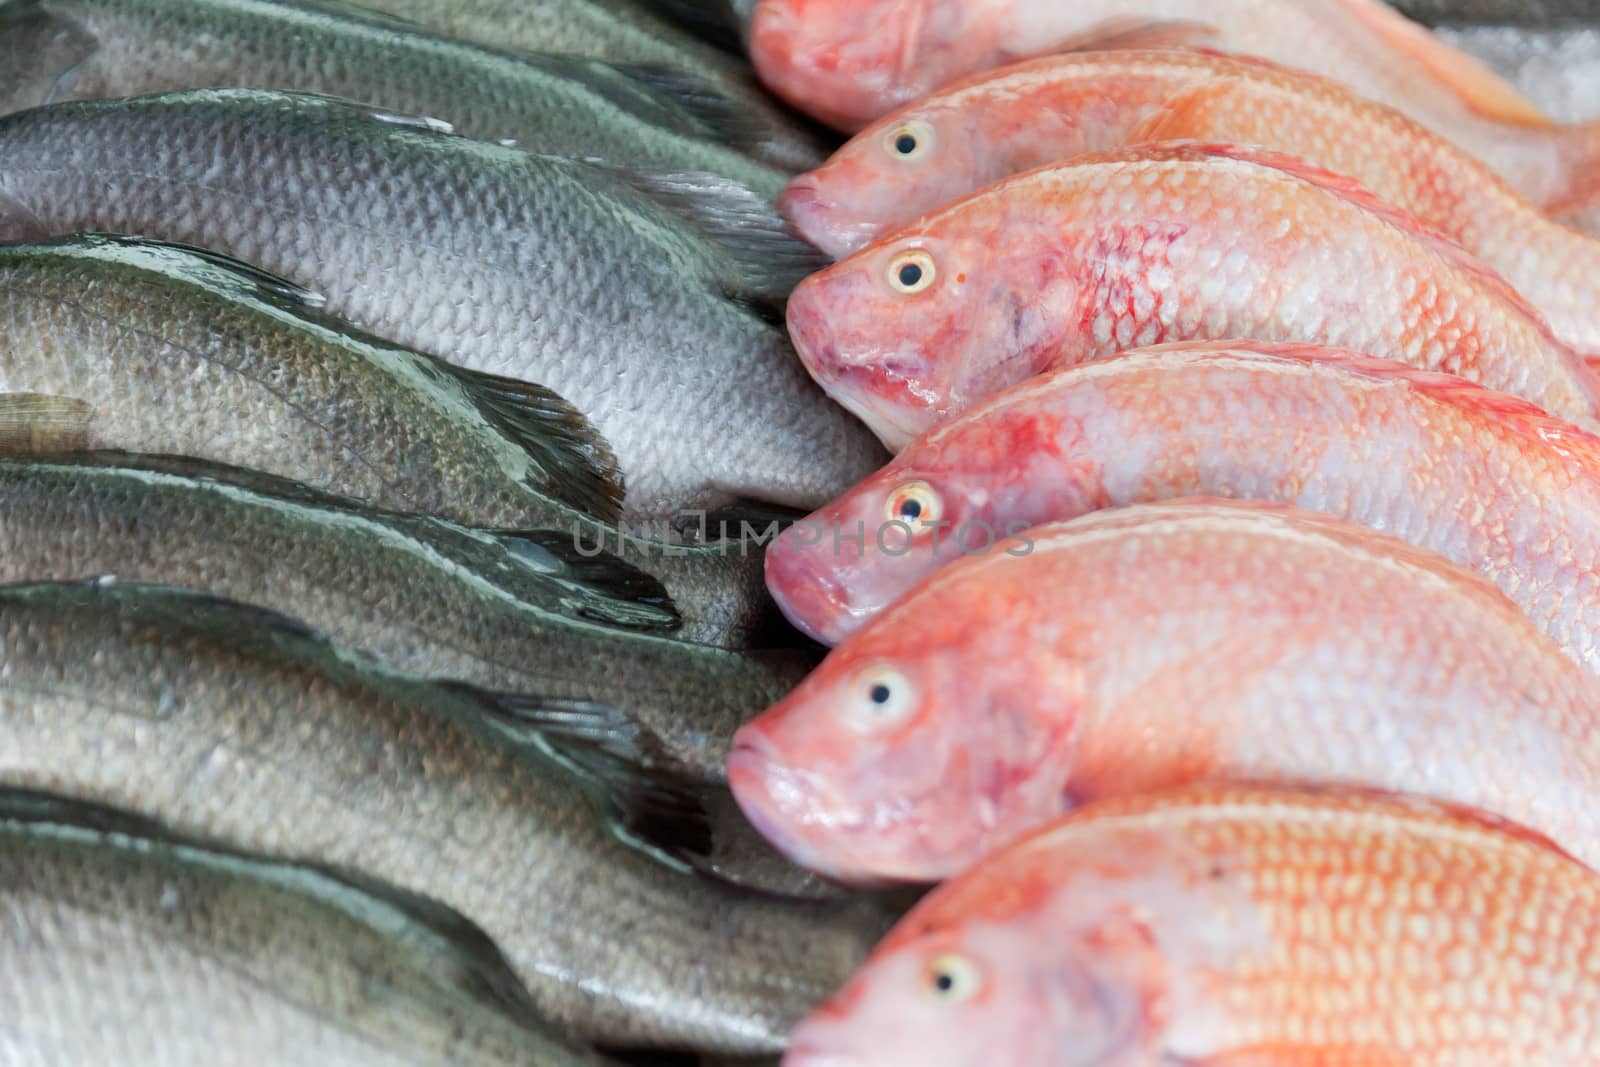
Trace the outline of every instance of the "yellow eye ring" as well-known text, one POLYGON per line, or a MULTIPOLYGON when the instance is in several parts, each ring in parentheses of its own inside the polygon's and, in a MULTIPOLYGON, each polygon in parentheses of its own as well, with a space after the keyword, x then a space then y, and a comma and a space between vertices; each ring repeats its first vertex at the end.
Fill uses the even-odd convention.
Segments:
POLYGON ((937 275, 937 269, 933 257, 924 250, 913 249, 899 253, 889 263, 888 282, 898 293, 913 295, 923 292, 933 285, 937 275))
POLYGON ((851 724, 864 732, 895 726, 907 718, 914 709, 914 696, 912 683, 901 672, 885 664, 870 665, 857 673, 852 684, 854 696, 847 702, 851 724))
POLYGON ((925 481, 913 480, 900 484, 886 499, 886 517, 888 521, 905 523, 914 533, 939 521, 942 514, 942 498, 936 489, 925 481))
POLYGON ((889 131, 884 137, 884 145, 890 156, 901 161, 910 161, 920 158, 931 149, 933 142, 933 130, 927 123, 919 121, 911 121, 902 124, 889 131))
POLYGON ((928 966, 928 989, 933 996, 946 1003, 956 1003, 968 999, 979 991, 982 983, 982 976, 976 964, 967 957, 956 953, 947 953, 934 959, 928 966))

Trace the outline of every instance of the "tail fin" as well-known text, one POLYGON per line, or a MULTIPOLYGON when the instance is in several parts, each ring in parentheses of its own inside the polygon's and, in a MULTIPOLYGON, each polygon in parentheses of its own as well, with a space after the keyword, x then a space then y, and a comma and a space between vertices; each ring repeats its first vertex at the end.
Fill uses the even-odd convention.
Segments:
POLYGON ((744 55, 750 15, 754 7, 754 0, 641 0, 645 6, 666 16, 683 26, 697 37, 735 54, 744 55))

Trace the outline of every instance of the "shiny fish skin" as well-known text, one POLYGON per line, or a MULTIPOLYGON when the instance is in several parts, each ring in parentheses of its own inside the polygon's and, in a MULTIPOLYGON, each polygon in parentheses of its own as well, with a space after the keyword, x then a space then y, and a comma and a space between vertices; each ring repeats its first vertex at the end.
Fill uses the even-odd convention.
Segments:
POLYGON ((756 1054, 780 1050, 787 1027, 847 974, 881 930, 880 921, 839 905, 779 900, 684 872, 624 840, 595 803, 629 806, 630 770, 601 766, 602 782, 589 786, 549 746, 509 720, 497 726, 470 694, 390 673, 338 651, 275 616, 196 595, 120 583, 90 586, 40 585, 0 589, 6 687, 0 690, 0 772, 11 783, 116 806, 240 848, 355 869, 457 908, 497 941, 544 1015, 575 1036, 618 1046, 648 1044, 756 1054))
POLYGON ((1397 108, 1486 163, 1532 201, 1546 206, 1590 185, 1600 140, 1600 125, 1557 127, 1488 67, 1397 15, 1380 0, 1141 0, 1090 0, 1068 4, 1049 0, 760 0, 752 30, 752 57, 766 84, 801 108, 850 132, 910 101, 967 76, 1038 55, 1103 46, 1170 46, 1198 44, 1269 59, 1341 81, 1362 97, 1397 108))
POLYGON ((1585 1067, 1600 1058, 1600 986, 1592 972, 1600 883, 1593 872, 1526 831, 1464 811, 1404 798, 1213 787, 1104 803, 1067 818, 935 891, 899 925, 845 990, 796 1031, 784 1067, 870 1067, 916 1063, 932 1067, 1110 1067, 1357 1067, 1585 1067), (933 974, 946 974, 959 992, 941 999, 931 991, 933 974))
POLYGON ((1549 636, 1593 671, 1600 666, 1600 439, 1525 403, 1456 378, 1311 346, 1215 344, 1150 349, 1052 373, 1007 391, 913 443, 885 469, 768 546, 767 583, 788 616, 834 644, 968 546, 981 548, 987 533, 1071 518, 1099 509, 1199 495, 1262 500, 1334 514, 1428 548, 1492 580, 1549 636), (912 481, 931 486, 944 536, 936 549, 932 526, 921 529, 910 546, 891 536, 881 552, 870 535, 866 552, 849 543, 835 551, 830 530, 876 529, 912 481))
POLYGON ((276 0, 28 0, 20 26, 8 24, 0 7, 0 32, 47 39, 65 33, 76 43, 66 67, 43 47, 0 77, 0 110, 17 111, 53 102, 147 95, 185 89, 242 88, 318 93, 354 100, 379 109, 444 121, 461 134, 487 141, 512 141, 539 153, 605 158, 622 165, 716 172, 772 196, 782 174, 710 139, 713 131, 644 83, 603 64, 570 58, 494 51, 430 34, 420 28, 347 6, 276 0))
POLYGON ((1408 791, 1482 808, 1547 834, 1587 863, 1600 863, 1600 681, 1568 658, 1488 581, 1384 534, 1318 514, 1250 503, 1195 499, 1112 510, 1030 529, 1019 540, 943 568, 840 645, 799 688, 736 735, 728 776, 741 805, 795 861, 846 881, 938 881, 1081 803, 1197 781, 1312 782, 1408 791), (889 686, 886 703, 868 700, 874 685, 889 686))
MULTIPOLYGON (((89 236, 44 244, 0 246, 0 388, 6 392, 71 396, 94 408, 86 447, 176 454, 253 467, 397 510, 436 514, 469 524, 506 527, 559 526, 573 512, 562 504, 563 484, 490 418, 492 395, 454 378, 432 358, 359 333, 272 289, 270 281, 172 246, 89 236)), ((550 438, 559 425, 528 418, 535 434, 550 438)))
POLYGON ((1163 144, 1083 157, 1009 178, 929 216, 803 282, 788 305, 790 332, 807 367, 840 403, 861 415, 891 449, 991 393, 1046 369, 1155 343, 1234 338, 1331 344, 1465 377, 1525 397, 1570 420, 1591 421, 1596 411, 1596 383, 1579 356, 1558 341, 1534 309, 1479 261, 1349 180, 1280 154, 1225 145, 1163 144), (911 259, 925 264, 919 288, 907 291, 894 283, 911 259))
POLYGON ((431 902, 350 876, 233 852, 178 837, 123 813, 52 797, 7 790, 0 795, 0 942, 4 947, 0 981, 9 1010, 0 1062, 29 1067, 100 1067, 112 1063, 162 1067, 244 1067, 262 1064, 320 1063, 335 1067, 601 1067, 601 1058, 565 1045, 534 1016, 517 981, 487 938, 459 916, 431 902))
POLYGON ((739 266, 693 224, 609 171, 377 119, 365 109, 325 99, 235 90, 186 93, 134 100, 63 104, 0 118, 0 240, 88 229, 130 232, 212 248, 276 272, 326 297, 326 309, 379 334, 475 369, 541 383, 585 413, 611 446, 626 477, 628 514, 650 516, 742 498, 806 508, 876 467, 882 454, 866 431, 809 383, 784 337, 741 305, 760 296, 753 265, 739 266))
POLYGON ((726 746, 736 727, 789 690, 803 675, 809 659, 798 655, 750 656, 699 646, 653 633, 661 624, 644 605, 617 602, 584 586, 585 573, 533 544, 457 528, 439 520, 369 511, 246 472, 112 457, 0 458, 0 583, 103 575, 196 588, 298 617, 340 644, 413 674, 459 679, 482 687, 558 700, 595 701, 621 710, 650 733, 674 769, 721 781, 726 746))
POLYGON ((807 239, 835 255, 847 253, 997 179, 1072 156, 1154 140, 1194 140, 1255 145, 1289 154, 1356 179, 1374 193, 1464 246, 1505 277, 1548 320, 1559 339, 1583 351, 1600 354, 1600 242, 1555 223, 1476 160, 1397 112, 1362 100, 1335 82, 1253 60, 1179 51, 1069 54, 1017 65, 916 102, 867 128, 820 168, 792 182, 780 203, 807 239), (910 159, 898 155, 894 141, 907 134, 917 146, 910 159))
POLYGON ((770 98, 756 82, 747 64, 627 0, 402 0, 374 0, 369 6, 417 22, 435 32, 497 48, 584 56, 616 64, 634 64, 685 71, 715 87, 742 111, 741 117, 759 120, 762 138, 754 153, 783 169, 800 170, 817 164, 826 154, 821 138, 770 98))

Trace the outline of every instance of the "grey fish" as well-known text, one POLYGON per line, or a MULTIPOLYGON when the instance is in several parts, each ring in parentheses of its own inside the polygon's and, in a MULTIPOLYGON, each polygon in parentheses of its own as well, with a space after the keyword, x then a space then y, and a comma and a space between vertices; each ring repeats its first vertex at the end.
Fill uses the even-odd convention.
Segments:
MULTIPOLYGON (((0 106, 8 112, 52 102, 144 95, 183 89, 236 87, 328 94, 397 113, 427 116, 478 140, 515 142, 535 152, 609 159, 619 164, 716 173, 742 182, 768 198, 780 191, 786 175, 713 138, 742 139, 738 105, 709 93, 704 85, 673 86, 670 74, 653 70, 637 76, 604 63, 573 57, 497 51, 430 34, 417 25, 337 2, 280 0, 14 0, 0 6, 0 36, 10 53, 0 55, 0 106)), ((760 134, 751 130, 745 139, 759 145, 760 134)))
POLYGON ((785 169, 810 170, 829 154, 831 140, 788 111, 760 87, 748 62, 704 41, 631 0, 372 0, 369 6, 416 22, 435 32, 490 46, 583 56, 610 62, 685 72, 705 82, 759 124, 761 144, 753 153, 785 169))
POLYGON ((194 250, 142 241, 93 236, 33 245, 0 246, 0 391, 70 397, 88 404, 87 447, 167 452, 256 467, 398 510, 434 513, 475 525, 543 526, 565 516, 564 504, 605 519, 621 516, 619 476, 608 448, 582 416, 543 387, 478 374, 360 333, 316 311, 312 295, 247 266, 194 250))
POLYGON ((567 1045, 539 1020, 520 984, 488 937, 459 915, 427 899, 358 876, 244 854, 172 833, 154 821, 67 798, 0 788, 0 1000, 8 1005, 0 1062, 26 1067, 236 1067, 315 1063, 335 1067, 600 1067, 601 1058, 567 1045))
POLYGON ((745 499, 805 510, 819 505, 884 462, 882 446, 810 381, 783 333, 749 308, 785 294, 794 241, 760 226, 765 206, 750 209, 749 194, 711 176, 640 176, 486 144, 376 117, 368 110, 324 98, 235 90, 55 105, 0 118, 0 241, 87 230, 132 232, 203 246, 259 265, 323 296, 328 310, 377 333, 480 371, 540 382, 586 415, 610 445, 624 474, 630 516, 651 516, 745 499))
POLYGON ((652 1045, 755 1054, 780 1050, 789 1026, 841 983, 884 929, 884 916, 855 902, 802 902, 741 890, 673 864, 669 850, 705 848, 703 828, 681 795, 630 766, 627 738, 597 722, 573 726, 564 737, 530 726, 486 695, 379 669, 276 614, 185 591, 123 583, 12 586, 1 589, 0 775, 6 782, 118 807, 237 848, 350 869, 436 899, 476 922, 498 943, 543 1015, 572 1036, 616 1046, 652 1045))
POLYGON ((432 518, 378 512, 258 473, 168 458, 115 455, 0 458, 0 583, 99 576, 191 587, 299 617, 343 646, 372 656, 403 672, 458 680, 524 695, 525 713, 561 717, 568 702, 593 702, 616 709, 649 733, 665 767, 709 781, 724 781, 723 762, 733 731, 790 690, 813 663, 801 653, 741 654, 668 639, 674 616, 651 605, 649 583, 636 588, 627 574, 573 553, 562 540, 469 530, 432 518))
POLYGON ((1412 18, 1427 23, 1503 23, 1530 26, 1549 26, 1593 21, 1596 15, 1592 0, 1393 0, 1393 6, 1412 18))

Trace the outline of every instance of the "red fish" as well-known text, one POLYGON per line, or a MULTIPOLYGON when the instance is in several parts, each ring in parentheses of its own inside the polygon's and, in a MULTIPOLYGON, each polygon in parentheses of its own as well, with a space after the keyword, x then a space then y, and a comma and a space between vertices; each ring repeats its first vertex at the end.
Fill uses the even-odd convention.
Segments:
POLYGON ((1311 342, 1357 350, 1426 369, 1448 371, 1524 397, 1567 419, 1589 421, 1596 411, 1595 382, 1588 368, 1504 280, 1466 252, 1350 180, 1282 155, 1241 148, 1181 144, 1145 146, 1043 168, 999 182, 805 280, 788 301, 789 331, 808 370, 836 400, 863 419, 891 449, 982 398, 1044 370, 1147 344, 1225 338, 1311 342))
POLYGON ((1600 682, 1569 658, 1491 584, 1428 551, 1326 515, 1252 503, 1195 499, 1109 510, 1028 530, 1020 538, 939 570, 840 645, 796 690, 736 734, 728 767, 730 784, 749 818, 795 861, 842 881, 938 881, 1084 801, 1201 780, 1307 781, 1415 791, 1484 808, 1548 834, 1588 862, 1600 864, 1600 682))
POLYGON ((767 547, 767 585, 790 618, 819 639, 835 644, 940 566, 1031 526, 1109 507, 1199 495, 1265 500, 1338 515, 1437 552, 1493 581, 1573 657, 1600 671, 1600 439, 1525 402, 1460 379, 1312 346, 1223 343, 1161 347, 1064 369, 1017 386, 913 442, 889 465, 819 512, 792 526, 767 547))
POLYGON ((899 923, 841 992, 793 1031, 784 1067, 1426 1067, 1592 1067, 1600 1058, 1600 877, 1532 833, 1467 811, 1418 800, 1332 792, 1209 787, 1104 802, 1067 817, 934 891, 899 923))
POLYGON ((1027 58, 1076 50, 1198 44, 1261 57, 1338 80, 1360 96, 1398 109, 1488 164, 1533 201, 1546 205, 1593 184, 1600 126, 1556 126, 1488 68, 1400 16, 1379 0, 841 0, 760 0, 751 28, 751 55, 765 83, 804 111, 849 132, 955 81, 1027 58))
POLYGON ((867 128, 819 168, 794 180, 779 203, 806 239, 836 256, 848 253, 994 181, 1052 162, 1149 141, 1187 139, 1255 145, 1290 154, 1357 180, 1426 225, 1463 245, 1502 275, 1545 316, 1560 340, 1585 352, 1600 352, 1600 241, 1554 222, 1476 159, 1396 111, 1361 99, 1336 82, 1253 59, 1180 51, 1125 51, 1049 57, 988 74, 918 101, 867 128))

